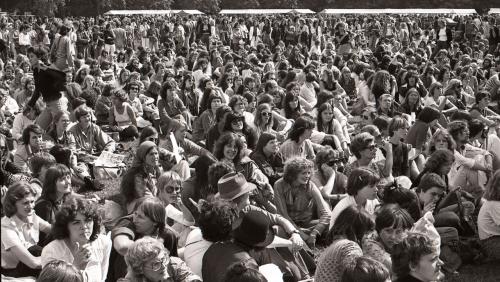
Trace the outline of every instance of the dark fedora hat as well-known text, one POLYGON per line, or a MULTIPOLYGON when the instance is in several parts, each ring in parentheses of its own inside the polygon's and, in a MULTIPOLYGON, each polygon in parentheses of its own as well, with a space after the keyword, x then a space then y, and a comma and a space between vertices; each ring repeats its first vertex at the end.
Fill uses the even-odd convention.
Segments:
POLYGON ((259 211, 250 211, 246 213, 235 222, 235 227, 233 230, 233 237, 236 241, 245 245, 249 247, 253 247, 264 248, 273 242, 275 236, 273 231, 270 225, 270 221, 268 217, 263 213, 259 211))
POLYGON ((252 183, 247 182, 243 174, 234 172, 232 172, 223 176, 218 182, 218 192, 215 197, 219 197, 225 200, 233 200, 237 198, 246 193, 248 193, 255 189, 256 189, 256 185, 252 183))

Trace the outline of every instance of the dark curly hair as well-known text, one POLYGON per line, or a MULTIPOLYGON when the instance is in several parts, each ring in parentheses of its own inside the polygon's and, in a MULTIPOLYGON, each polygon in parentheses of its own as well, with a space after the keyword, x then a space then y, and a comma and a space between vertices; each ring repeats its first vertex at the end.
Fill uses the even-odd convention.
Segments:
POLYGON ((200 215, 198 219, 198 224, 201 230, 203 238, 208 241, 213 242, 225 241, 231 239, 232 225, 238 216, 236 208, 234 205, 226 201, 221 200, 217 200, 213 202, 209 202, 202 200, 199 205, 200 215))
POLYGON ((288 135, 288 138, 296 142, 298 142, 300 137, 306 130, 311 129, 311 131, 314 127, 314 121, 308 116, 299 116, 301 117, 297 118, 290 131, 288 135))
POLYGON ((391 254, 393 272, 399 277, 404 277, 410 273, 410 265, 417 265, 422 257, 429 254, 433 253, 435 250, 433 243, 429 237, 423 234, 414 232, 409 232, 406 238, 400 243, 395 245, 391 254))
POLYGON ((69 198, 61 208, 55 215, 55 221, 52 227, 52 234, 54 239, 65 239, 70 237, 68 226, 72 221, 74 221, 78 213, 84 214, 85 219, 93 221, 93 228, 92 233, 89 240, 91 242, 95 240, 100 233, 101 225, 101 218, 98 212, 96 205, 89 201, 82 198, 69 198))
POLYGON ((224 146, 233 143, 231 142, 235 142, 238 151, 234 160, 233 159, 234 164, 238 164, 240 162, 243 157, 243 143, 239 137, 234 133, 229 132, 224 134, 217 140, 217 141, 214 147, 214 155, 218 160, 222 160, 224 156, 224 146))
POLYGON ((30 133, 32 132, 39 135, 43 134, 43 130, 39 125, 35 124, 30 124, 32 125, 28 125, 23 131, 21 138, 22 143, 26 145, 28 145, 30 142, 30 133))

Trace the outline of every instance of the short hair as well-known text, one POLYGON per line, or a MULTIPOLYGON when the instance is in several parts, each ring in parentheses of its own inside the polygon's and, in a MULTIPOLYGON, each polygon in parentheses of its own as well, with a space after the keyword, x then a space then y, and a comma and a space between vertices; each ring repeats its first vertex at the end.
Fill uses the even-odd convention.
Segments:
POLYGON ((455 139, 459 136, 458 135, 466 129, 468 129, 468 125, 466 121, 460 120, 456 120, 454 121, 453 121, 448 124, 448 130, 452 137, 455 139))
POLYGON ((430 238, 426 235, 421 233, 413 232, 409 232, 405 238, 399 243, 394 246, 391 254, 392 264, 392 271, 399 277, 404 277, 410 273, 410 265, 417 266, 421 258, 426 255, 430 254, 436 250, 436 248, 430 238))
POLYGON ((378 116, 374 119, 373 120, 373 125, 375 126, 381 131, 388 129, 391 119, 385 116, 386 115, 380 115, 382 116, 378 116))
POLYGON ((438 174, 434 173, 426 173, 422 178, 417 188, 417 192, 424 192, 424 193, 430 189, 436 187, 440 189, 445 190, 446 188, 446 184, 444 180, 438 174))
POLYGON ((46 59, 48 55, 48 51, 46 47, 40 46, 32 47, 34 46, 27 48, 27 54, 31 53, 35 55, 38 59, 46 59))
POLYGON ((156 184, 156 185, 158 189, 158 194, 168 186, 168 185, 173 183, 178 185, 181 186, 182 182, 182 180, 178 173, 174 171, 167 171, 160 175, 156 184))
POLYGON ((11 217, 17 213, 16 202, 30 195, 35 197, 37 193, 28 183, 24 182, 16 182, 8 188, 6 193, 2 202, 3 206, 3 212, 7 217, 11 217))
POLYGON ((268 281, 264 275, 260 273, 258 269, 251 268, 246 265, 245 262, 236 262, 229 267, 223 278, 223 282, 266 282, 268 281))
POLYGON ((32 132, 36 134, 41 135, 43 134, 43 129, 37 124, 30 124, 24 129, 21 138, 21 140, 23 144, 28 145, 30 142, 30 136, 32 132))
POLYGON ((169 257, 169 252, 160 241, 156 239, 149 236, 144 237, 139 239, 132 244, 129 249, 125 257, 126 263, 132 272, 134 277, 134 281, 141 281, 144 276, 143 268, 146 263, 153 260, 159 256, 163 252, 169 257))
POLYGON ((357 257, 354 264, 349 264, 345 269, 342 276, 341 282, 383 282, 387 281, 390 277, 390 273, 386 266, 380 262, 372 258, 365 256, 357 257))
POLYGON ((30 168, 33 177, 38 178, 41 170, 44 167, 49 167, 56 164, 56 160, 52 154, 45 152, 39 152, 41 153, 34 154, 32 158, 29 160, 30 168))
POLYGON ((59 260, 52 260, 45 265, 42 270, 39 276, 36 280, 36 282, 84 282, 83 277, 80 271, 76 267, 69 263, 65 261, 59 260))
POLYGON ((77 121, 79 121, 81 117, 91 113, 92 111, 89 107, 85 106, 81 106, 77 108, 76 108, 74 112, 75 117, 77 121))
POLYGON ((232 110, 234 110, 235 105, 240 102, 243 102, 244 98, 243 96, 239 95, 236 94, 231 97, 229 102, 228 105, 232 110))
POLYGON ((71 175, 71 172, 68 167, 63 164, 57 164, 54 166, 49 168, 46 173, 43 185, 43 188, 41 197, 50 201, 54 203, 57 201, 57 192, 56 183, 59 178, 71 175))
POLYGON ((313 162, 305 158, 301 157, 296 157, 289 159, 284 165, 284 167, 283 180, 288 183, 291 184, 296 180, 298 175, 303 171, 306 170, 313 170, 314 166, 313 162))
POLYGON ((486 190, 483 196, 483 198, 487 200, 488 201, 500 201, 500 169, 495 171, 493 175, 490 179, 486 187, 486 190))
POLYGON ((370 215, 365 212, 365 211, 354 206, 349 206, 340 213, 326 238, 329 243, 334 241, 338 237, 344 237, 361 245, 361 241, 365 235, 369 232, 374 230, 375 224, 372 219, 370 215))
POLYGON ((146 127, 142 129, 139 139, 139 144, 141 144, 145 141, 147 141, 146 139, 154 135, 158 135, 158 133, 156 129, 152 126, 146 126, 146 127))
POLYGON ((429 172, 433 172, 438 173, 439 170, 442 165, 446 164, 450 164, 454 162, 455 161, 455 157, 452 151, 444 149, 439 149, 432 153, 428 159, 424 166, 424 170, 422 171, 429 172))
POLYGON ((408 121, 405 118, 401 117, 393 117, 388 127, 388 132, 391 137, 393 136, 395 131, 402 128, 408 128, 410 125, 408 121))
POLYGON ((370 142, 374 141, 374 137, 370 134, 366 132, 362 132, 354 136, 354 137, 351 141, 350 149, 357 159, 361 158, 361 156, 360 152, 365 149, 370 142))
POLYGON ((313 119, 308 116, 303 115, 297 118, 290 131, 288 135, 288 138, 296 142, 298 142, 300 137, 305 131, 309 129, 313 129, 315 125, 313 119))
POLYGON ((214 155, 218 160, 222 160, 224 156, 224 146, 233 142, 235 142, 238 151, 235 158, 233 162, 236 163, 234 164, 239 163, 243 156, 243 143, 239 137, 239 136, 234 133, 230 132, 228 132, 219 137, 219 138, 215 144, 214 149, 214 155))
POLYGON ((480 91, 475 94, 475 102, 478 103, 485 98, 491 98, 491 96, 489 92, 485 91, 480 91))
POLYGON ((231 238, 232 226, 238 216, 238 214, 235 205, 227 201, 220 200, 216 200, 212 202, 201 200, 199 204, 199 208, 200 214, 197 222, 200 229, 205 240, 212 242, 224 241, 231 238))
POLYGON ((477 119, 473 119, 468 123, 469 131, 470 136, 473 137, 480 133, 484 132, 485 126, 485 125, 481 120, 477 119))
POLYGON ((357 195, 358 192, 365 187, 375 185, 379 182, 380 178, 375 172, 369 169, 365 168, 355 168, 350 174, 347 181, 347 194, 353 196, 357 195))
POLYGON ((97 206, 93 203, 83 198, 77 197, 72 197, 67 199, 59 211, 55 214, 55 221, 52 227, 52 234, 55 239, 65 239, 70 237, 68 226, 72 221, 74 221, 78 213, 80 213, 88 220, 93 220, 93 228, 92 233, 90 236, 89 241, 94 241, 99 236, 101 227, 101 218, 98 212, 97 206))
POLYGON ((383 229, 389 227, 398 228, 409 229, 413 226, 414 222, 413 218, 411 216, 407 211, 396 204, 386 204, 377 212, 375 222, 375 227, 376 231, 380 233, 383 229))
POLYGON ((62 111, 58 111, 54 114, 53 119, 53 123, 56 124, 60 120, 63 115, 68 115, 66 116, 70 117, 70 113, 68 111, 60 110, 62 111))

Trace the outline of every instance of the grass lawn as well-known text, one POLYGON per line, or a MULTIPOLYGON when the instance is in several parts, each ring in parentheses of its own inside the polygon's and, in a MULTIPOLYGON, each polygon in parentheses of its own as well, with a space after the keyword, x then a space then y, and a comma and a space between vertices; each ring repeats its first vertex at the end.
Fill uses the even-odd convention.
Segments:
POLYGON ((481 264, 483 265, 468 265, 462 266, 459 270, 459 274, 455 276, 449 276, 445 278, 445 282, 496 282, 500 281, 500 261, 497 260, 492 262, 481 264))

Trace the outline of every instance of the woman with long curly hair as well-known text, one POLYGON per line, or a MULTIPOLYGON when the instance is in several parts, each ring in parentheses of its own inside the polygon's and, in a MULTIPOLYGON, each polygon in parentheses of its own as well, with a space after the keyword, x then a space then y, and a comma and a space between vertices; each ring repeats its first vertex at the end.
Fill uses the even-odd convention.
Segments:
POLYGON ((375 97, 376 105, 378 108, 378 101, 380 96, 384 94, 390 94, 393 98, 395 95, 397 86, 396 81, 394 77, 390 75, 390 73, 384 70, 380 70, 375 73, 367 83, 370 87, 371 91, 375 97))

